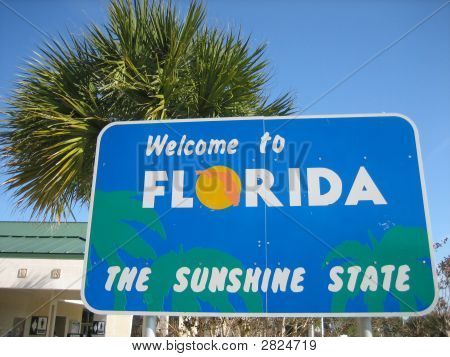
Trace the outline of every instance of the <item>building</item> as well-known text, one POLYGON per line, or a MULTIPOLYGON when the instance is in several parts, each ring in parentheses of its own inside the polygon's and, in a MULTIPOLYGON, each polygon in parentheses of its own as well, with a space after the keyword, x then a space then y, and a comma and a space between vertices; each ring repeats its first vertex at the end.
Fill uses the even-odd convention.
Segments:
POLYGON ((80 298, 80 294, 87 223, 62 223, 0 222, 0 336, 130 336, 132 327, 133 316, 101 315, 93 314, 85 308, 80 298))

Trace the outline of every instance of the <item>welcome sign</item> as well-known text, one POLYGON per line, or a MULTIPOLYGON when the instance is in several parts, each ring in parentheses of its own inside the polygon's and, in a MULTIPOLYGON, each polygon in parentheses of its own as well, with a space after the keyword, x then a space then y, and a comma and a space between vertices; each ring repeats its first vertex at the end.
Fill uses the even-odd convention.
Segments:
POLYGON ((406 315, 429 312, 436 298, 435 278, 430 245, 429 226, 417 132, 410 120, 399 114, 307 117, 247 118, 124 122, 109 124, 101 133, 98 140, 85 261, 85 270, 82 295, 87 307, 98 313, 283 316, 406 315))

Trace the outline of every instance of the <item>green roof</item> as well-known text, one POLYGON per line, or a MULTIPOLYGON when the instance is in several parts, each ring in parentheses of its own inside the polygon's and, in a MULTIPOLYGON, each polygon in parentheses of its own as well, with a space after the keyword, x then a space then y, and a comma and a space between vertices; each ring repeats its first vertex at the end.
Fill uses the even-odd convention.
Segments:
POLYGON ((87 225, 85 222, 56 223, 50 222, 0 222, 0 257, 26 257, 67 258, 74 258, 81 259, 83 258, 87 225))

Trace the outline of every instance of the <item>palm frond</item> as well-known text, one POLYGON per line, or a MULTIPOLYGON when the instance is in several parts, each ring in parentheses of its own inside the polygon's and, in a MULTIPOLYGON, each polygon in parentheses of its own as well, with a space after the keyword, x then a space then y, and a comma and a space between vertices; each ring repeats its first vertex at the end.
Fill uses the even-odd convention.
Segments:
POLYGON ((7 103, 6 120, 1 124, 0 143, 4 149, 4 171, 9 178, 2 184, 12 191, 19 207, 31 206, 34 214, 42 218, 65 219, 71 214, 71 207, 77 202, 88 203, 93 169, 96 139, 101 129, 111 121, 146 119, 263 115, 283 115, 293 113, 293 100, 290 94, 283 95, 270 102, 265 91, 269 78, 264 54, 265 46, 252 47, 248 38, 242 38, 241 34, 208 27, 205 23, 205 10, 202 4, 193 1, 182 19, 172 2, 139 0, 112 0, 107 22, 104 26, 90 25, 84 35, 80 37, 70 34, 43 44, 33 59, 28 62, 7 103))

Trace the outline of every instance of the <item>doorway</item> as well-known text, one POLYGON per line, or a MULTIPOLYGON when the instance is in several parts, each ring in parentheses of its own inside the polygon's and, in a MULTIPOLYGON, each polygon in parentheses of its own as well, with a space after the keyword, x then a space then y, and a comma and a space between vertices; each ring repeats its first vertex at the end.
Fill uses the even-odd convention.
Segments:
POLYGON ((66 323, 66 317, 62 316, 56 316, 55 320, 54 335, 56 337, 65 337, 66 323))

